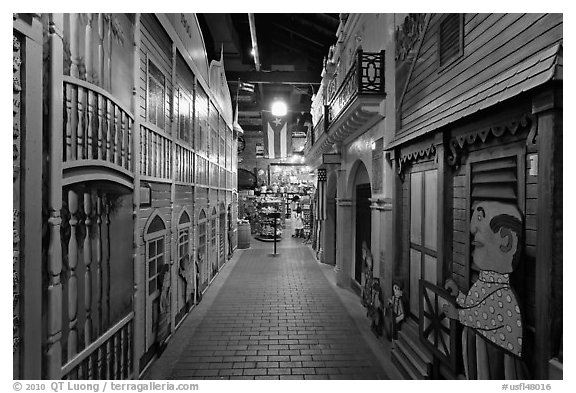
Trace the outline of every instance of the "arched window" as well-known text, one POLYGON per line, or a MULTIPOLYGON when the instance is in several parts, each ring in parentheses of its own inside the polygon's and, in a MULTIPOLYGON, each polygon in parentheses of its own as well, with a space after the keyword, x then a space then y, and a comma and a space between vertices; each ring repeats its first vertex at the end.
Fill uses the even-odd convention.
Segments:
POLYGON ((197 253, 198 263, 198 267, 200 271, 201 290, 203 290, 208 280, 208 276, 209 272, 208 265, 206 245, 207 241, 207 217, 205 211, 202 209, 199 214, 198 219, 198 249, 197 253))
POLYGON ((160 274, 165 263, 166 226, 164 221, 156 210, 149 219, 144 229, 145 253, 145 258, 146 264, 145 268, 146 286, 146 344, 147 348, 152 344, 155 338, 157 325, 159 314, 159 298, 160 294, 159 290, 162 284, 160 274))
POLYGON ((177 306, 178 312, 176 316, 176 324, 180 321, 188 310, 187 306, 192 299, 193 301, 194 285, 193 262, 190 256, 190 242, 191 220, 187 210, 183 209, 178 220, 177 231, 178 234, 177 243, 178 277, 177 286, 177 306))

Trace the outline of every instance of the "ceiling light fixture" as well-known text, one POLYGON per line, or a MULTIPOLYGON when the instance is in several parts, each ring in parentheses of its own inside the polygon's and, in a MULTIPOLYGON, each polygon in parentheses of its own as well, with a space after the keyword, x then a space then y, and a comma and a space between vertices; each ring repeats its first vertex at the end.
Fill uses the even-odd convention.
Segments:
POLYGON ((285 102, 278 100, 277 100, 272 103, 271 108, 271 112, 273 116, 280 116, 278 117, 285 116, 287 113, 287 106, 285 102))

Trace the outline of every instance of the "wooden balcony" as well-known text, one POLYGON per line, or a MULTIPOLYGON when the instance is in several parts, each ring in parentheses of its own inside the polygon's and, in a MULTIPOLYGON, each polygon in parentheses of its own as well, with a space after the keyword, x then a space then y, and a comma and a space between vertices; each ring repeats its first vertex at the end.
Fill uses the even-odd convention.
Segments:
MULTIPOLYGON (((150 123, 140 125, 140 171, 141 175, 144 180, 153 180, 158 181, 162 179, 168 182, 172 180, 172 141, 170 136, 161 129, 150 123)), ((180 163, 187 159, 188 163, 192 155, 187 148, 180 146, 177 152, 180 154, 180 163)), ((183 182, 189 177, 190 173, 182 174, 181 178, 183 182)))
POLYGON ((127 108, 108 92, 97 86, 73 77, 63 76, 64 93, 64 112, 63 181, 64 185, 87 180, 111 180, 131 188, 133 187, 132 145, 134 117, 127 108))
POLYGON ((107 379, 111 380, 128 379, 134 379, 133 364, 133 329, 134 313, 132 312, 124 318, 84 349, 62 367, 62 379, 67 380, 73 379, 92 380, 98 380, 107 379))
POLYGON ((309 158, 313 160, 330 149, 332 144, 343 141, 357 132, 370 126, 384 116, 380 114, 380 105, 385 95, 384 60, 386 52, 368 53, 358 49, 353 63, 342 79, 336 77, 331 80, 327 87, 327 105, 326 113, 323 119, 325 123, 325 133, 318 129, 318 134, 308 152, 309 158))

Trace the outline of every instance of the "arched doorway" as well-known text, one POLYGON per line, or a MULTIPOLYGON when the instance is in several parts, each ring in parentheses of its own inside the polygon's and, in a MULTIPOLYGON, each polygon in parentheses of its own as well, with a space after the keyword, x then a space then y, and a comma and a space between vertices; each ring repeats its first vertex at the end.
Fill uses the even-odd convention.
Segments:
POLYGON ((355 260, 353 272, 353 279, 359 284, 361 283, 362 269, 362 244, 365 242, 369 250, 371 246, 371 208, 370 210, 371 186, 368 172, 363 162, 358 162, 354 178, 353 195, 355 209, 354 213, 355 217, 355 260))

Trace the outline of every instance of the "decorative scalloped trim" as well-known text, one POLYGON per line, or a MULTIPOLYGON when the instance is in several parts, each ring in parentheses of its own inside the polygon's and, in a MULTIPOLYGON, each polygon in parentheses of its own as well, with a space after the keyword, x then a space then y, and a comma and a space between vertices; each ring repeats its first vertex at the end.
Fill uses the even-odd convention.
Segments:
POLYGON ((398 159, 398 166, 397 173, 403 178, 403 172, 407 165, 418 160, 422 158, 433 156, 436 154, 436 148, 433 143, 418 150, 404 154, 398 159))
POLYGON ((490 127, 485 129, 472 131, 462 135, 450 139, 449 146, 450 152, 448 156, 448 164, 451 166, 458 166, 459 164, 461 152, 467 144, 471 145, 479 140, 483 143, 485 143, 490 135, 492 135, 496 138, 500 138, 505 134, 515 135, 520 130, 522 130, 531 125, 533 121, 532 117, 529 115, 524 115, 518 120, 512 120, 505 124, 490 127))

